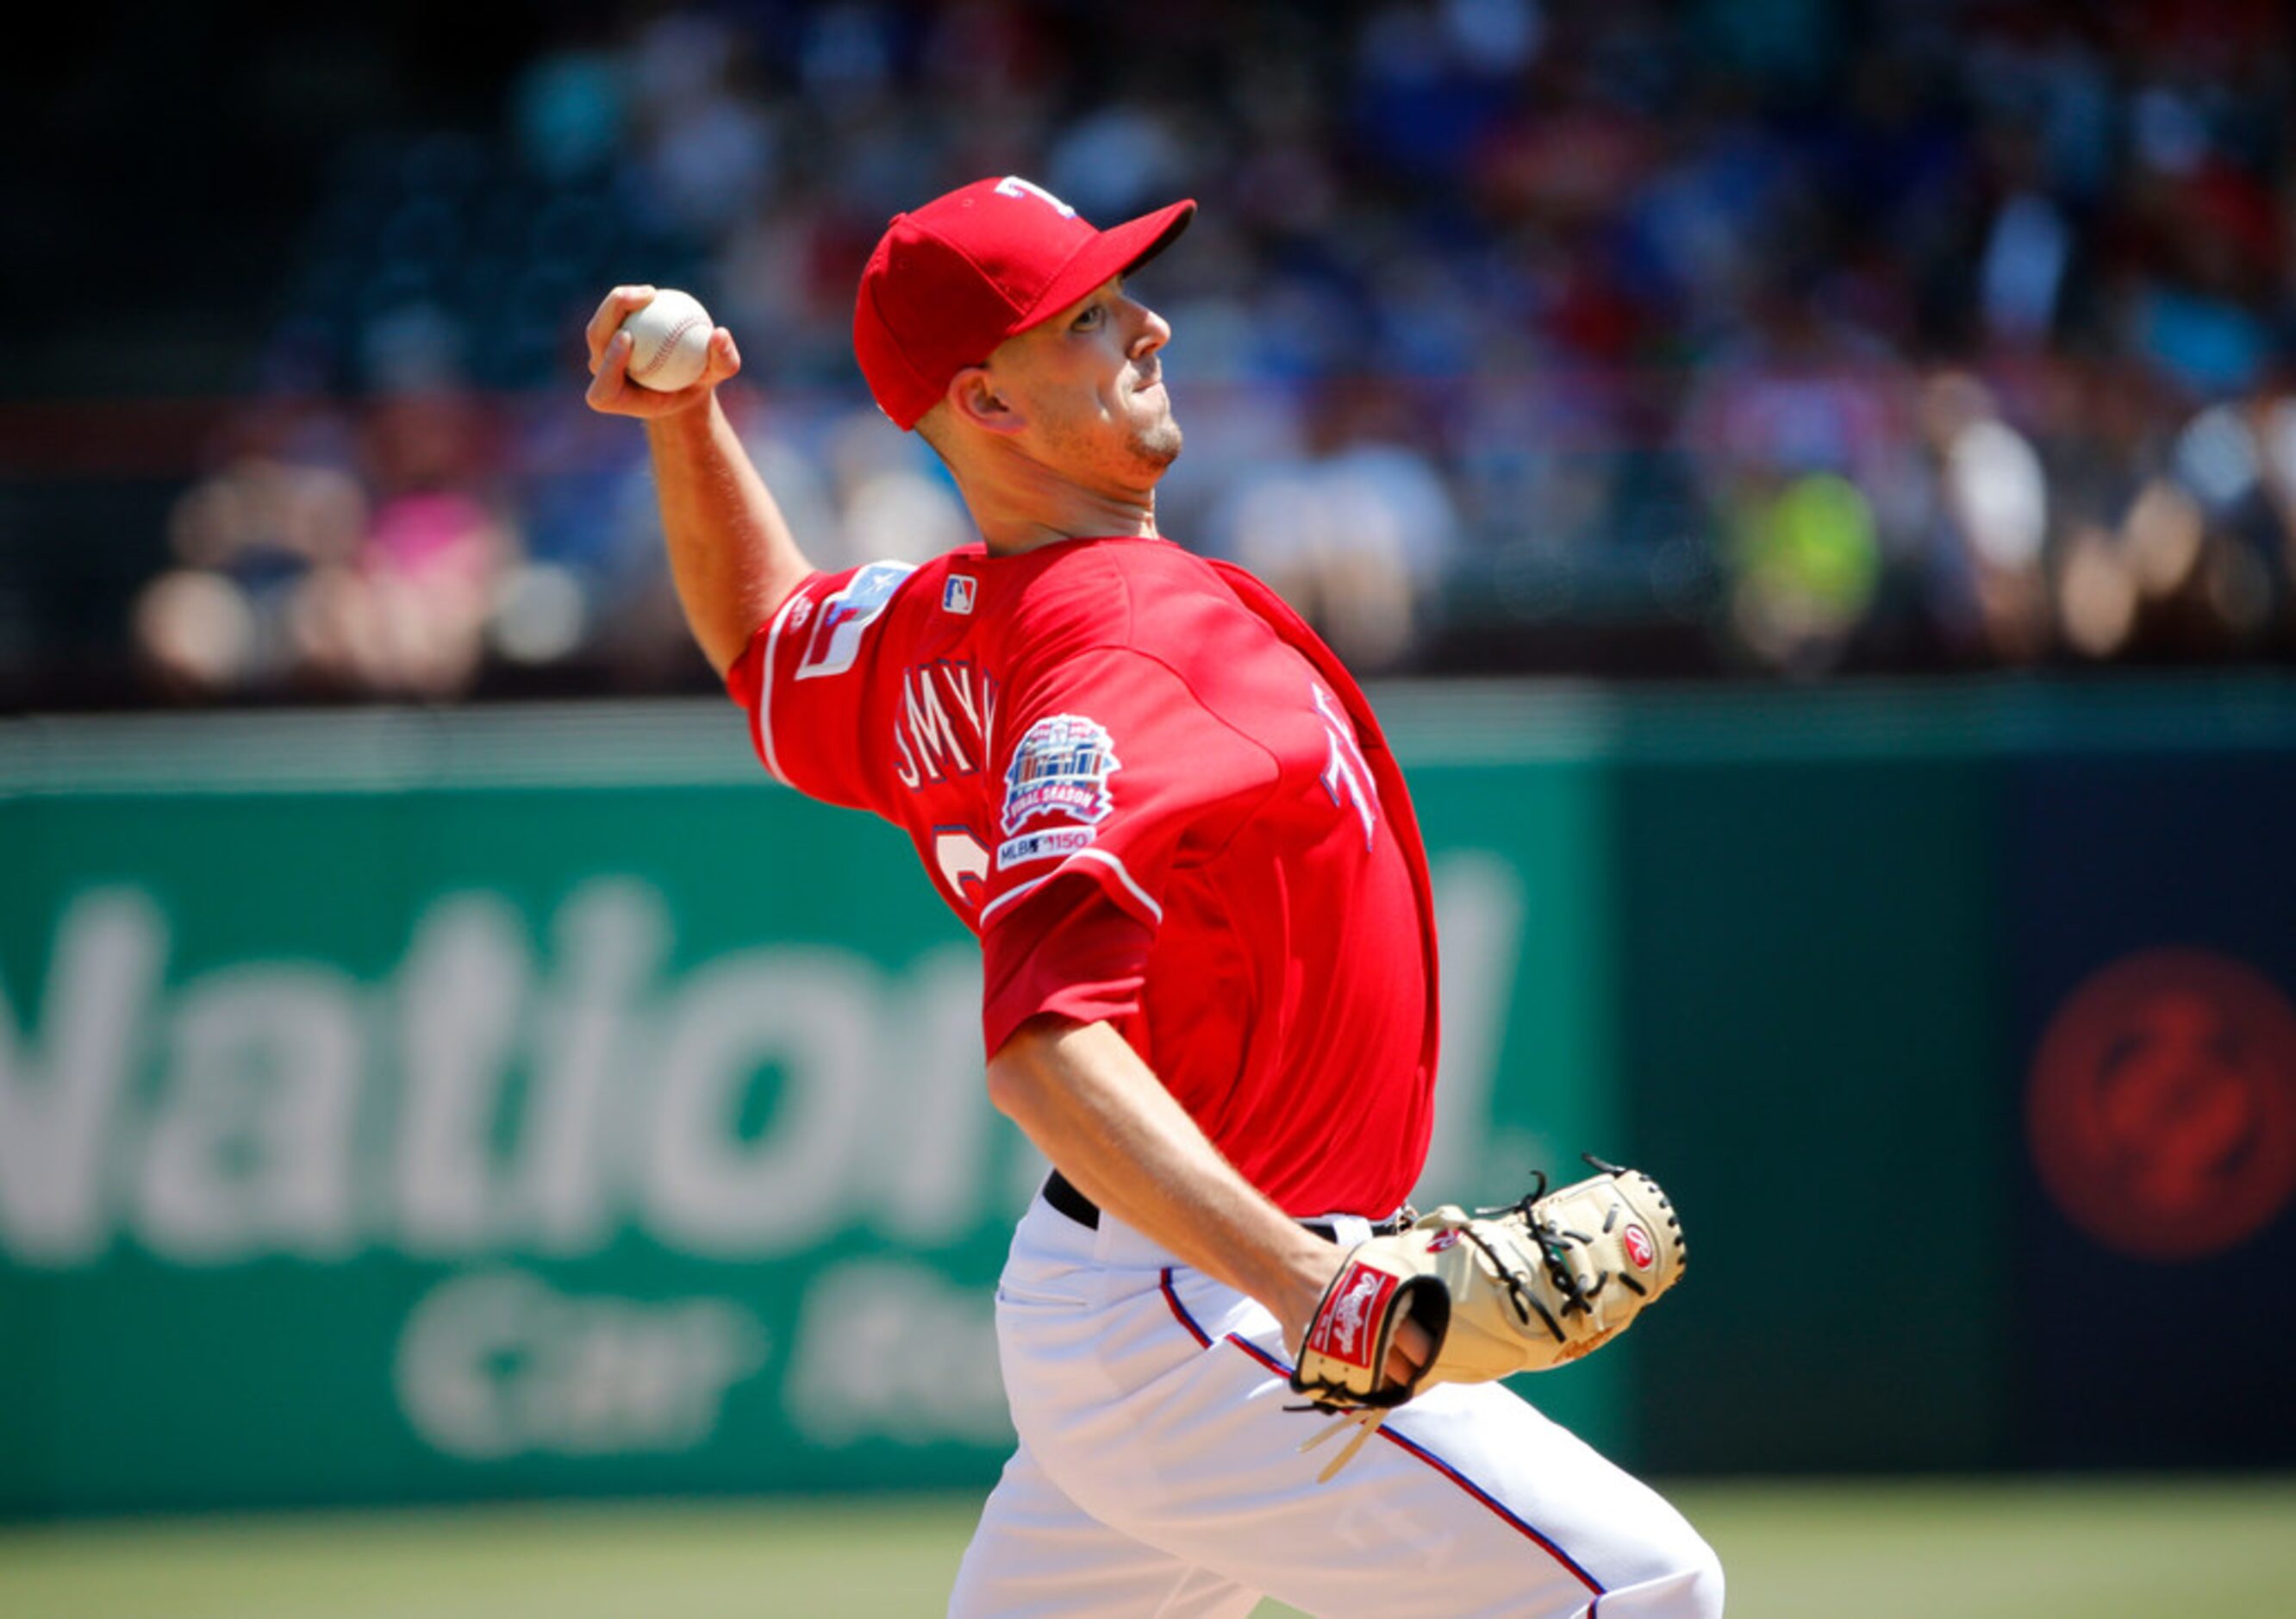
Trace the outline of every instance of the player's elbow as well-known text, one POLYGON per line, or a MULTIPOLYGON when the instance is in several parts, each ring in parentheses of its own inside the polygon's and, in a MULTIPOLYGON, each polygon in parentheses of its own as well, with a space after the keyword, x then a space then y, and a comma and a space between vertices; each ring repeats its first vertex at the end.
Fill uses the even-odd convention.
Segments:
POLYGON ((1058 1071, 1060 1045, 1078 1026, 1064 1019, 1044 1015, 1021 1024, 988 1059, 987 1069, 988 1092, 992 1106, 1025 1127, 1039 1110, 1040 1101, 1058 1071))

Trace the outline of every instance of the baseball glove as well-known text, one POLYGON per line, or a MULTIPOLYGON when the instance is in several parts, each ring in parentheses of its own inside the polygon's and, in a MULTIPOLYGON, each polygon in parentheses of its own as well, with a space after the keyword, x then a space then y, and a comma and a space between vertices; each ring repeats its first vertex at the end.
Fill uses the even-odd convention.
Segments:
POLYGON ((1456 1206, 1441 1206, 1396 1235, 1374 1238, 1351 1249, 1310 1319, 1291 1385, 1317 1409, 1343 1416, 1301 1447, 1310 1450, 1350 1424, 1359 1431, 1321 1475, 1327 1480, 1350 1460, 1387 1412, 1436 1383, 1489 1381, 1518 1372, 1546 1370, 1578 1359, 1608 1341, 1682 1276, 1686 1252, 1677 1214, 1653 1179, 1587 1157, 1598 1174, 1549 1193, 1543 1176, 1518 1204, 1469 1214, 1456 1206), (1431 1358, 1407 1383, 1389 1375, 1389 1351, 1405 1321, 1416 1321, 1435 1345, 1431 1358))

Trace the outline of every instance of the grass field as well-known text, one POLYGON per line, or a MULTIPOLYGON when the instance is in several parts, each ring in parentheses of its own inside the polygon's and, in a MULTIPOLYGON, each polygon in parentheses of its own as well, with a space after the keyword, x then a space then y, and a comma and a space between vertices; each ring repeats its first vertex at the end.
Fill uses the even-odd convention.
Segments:
MULTIPOLYGON (((144 1522, 0 1531, 0 1615, 9 1619, 275 1619, 314 1615, 333 1619, 626 1616, 817 1615, 855 1619, 938 1614, 975 1508, 970 1500, 935 1499, 817 1503, 509 1508, 144 1522)), ((1730 1574, 1730 1611, 1735 1619, 2131 1619, 2205 1613, 2212 1619, 2286 1619, 2296 1613, 2296 1480, 2040 1483, 1698 1483, 1670 1492, 1716 1544, 1730 1574)))

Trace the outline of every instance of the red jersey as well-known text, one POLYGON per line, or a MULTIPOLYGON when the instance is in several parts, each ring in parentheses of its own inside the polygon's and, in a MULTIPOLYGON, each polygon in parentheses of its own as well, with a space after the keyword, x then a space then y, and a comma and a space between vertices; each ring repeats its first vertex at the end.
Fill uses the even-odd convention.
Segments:
POLYGON ((1239 1171, 1291 1213, 1386 1215, 1403 1202, 1419 1174, 1430 1136, 1437 1024, 1434 926, 1423 851, 1401 774, 1358 688, 1315 634, 1259 580, 1158 538, 1071 540, 997 558, 974 544, 922 566, 886 562, 807 579, 758 631, 727 678, 768 769, 808 796, 873 812, 906 829, 945 900, 980 937, 984 960, 984 1040, 990 1054, 1035 1015, 1111 1023, 1239 1171))

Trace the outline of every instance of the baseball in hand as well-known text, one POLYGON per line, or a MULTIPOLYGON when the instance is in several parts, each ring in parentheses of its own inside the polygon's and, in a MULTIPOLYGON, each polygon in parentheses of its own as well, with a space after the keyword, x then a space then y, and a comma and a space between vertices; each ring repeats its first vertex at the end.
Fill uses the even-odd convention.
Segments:
POLYGON ((672 289, 660 289, 647 304, 627 317, 621 326, 634 340, 627 372, 630 381, 655 391, 674 392, 698 382, 706 368, 714 325, 706 308, 689 293, 672 289))

